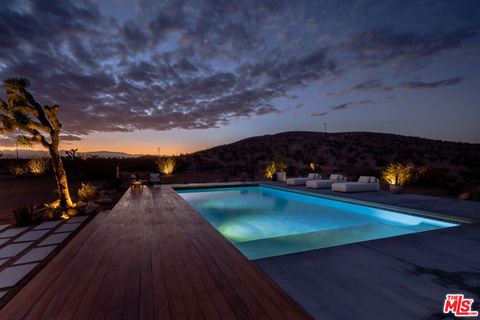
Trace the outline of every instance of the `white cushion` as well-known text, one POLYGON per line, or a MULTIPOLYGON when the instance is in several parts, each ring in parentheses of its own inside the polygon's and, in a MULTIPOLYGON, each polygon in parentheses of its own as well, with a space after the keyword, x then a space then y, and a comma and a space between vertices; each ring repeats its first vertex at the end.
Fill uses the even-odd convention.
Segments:
POLYGON ((322 188, 330 188, 334 181, 330 180, 310 180, 306 182, 306 187, 309 188, 321 189, 322 188))
POLYGON ((368 176, 360 176, 358 180, 358 182, 365 183, 370 183, 370 177, 368 176))
POLYGON ((374 191, 378 191, 378 187, 377 184, 372 183, 352 182, 345 182, 341 183, 333 183, 331 188, 333 191, 346 192, 359 192, 374 191))

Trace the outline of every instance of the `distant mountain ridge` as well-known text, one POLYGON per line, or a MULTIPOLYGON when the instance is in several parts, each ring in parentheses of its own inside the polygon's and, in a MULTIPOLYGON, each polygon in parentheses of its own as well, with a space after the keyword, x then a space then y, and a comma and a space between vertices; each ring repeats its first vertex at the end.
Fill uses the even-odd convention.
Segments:
MULTIPOLYGON (((123 152, 103 151, 94 151, 90 152, 77 152, 77 157, 84 157, 89 158, 93 157, 106 158, 134 158, 139 157, 144 155, 140 154, 131 154, 123 152)), ((37 150, 19 149, 19 158, 32 158, 47 157, 49 156, 48 151, 41 150, 37 150)), ((3 155, 2 158, 16 158, 16 150, 0 150, 3 155)), ((61 151, 62 156, 65 156, 65 152, 61 151)))

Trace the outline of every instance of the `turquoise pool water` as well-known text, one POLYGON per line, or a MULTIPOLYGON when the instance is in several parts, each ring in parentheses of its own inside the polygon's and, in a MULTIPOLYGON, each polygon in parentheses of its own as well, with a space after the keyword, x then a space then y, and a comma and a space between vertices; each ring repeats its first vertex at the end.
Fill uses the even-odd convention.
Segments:
POLYGON ((360 205, 260 186, 250 187, 178 190, 179 195, 196 209, 205 219, 217 229, 243 253, 250 259, 257 259, 375 239, 456 226, 456 224, 360 205))

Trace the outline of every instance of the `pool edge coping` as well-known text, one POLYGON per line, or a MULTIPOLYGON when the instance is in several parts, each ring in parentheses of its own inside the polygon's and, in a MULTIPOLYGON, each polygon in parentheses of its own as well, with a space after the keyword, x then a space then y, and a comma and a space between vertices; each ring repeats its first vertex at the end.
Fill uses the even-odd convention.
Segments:
POLYGON ((375 202, 353 199, 340 196, 334 196, 286 187, 278 186, 256 182, 244 183, 238 182, 240 183, 223 184, 219 183, 214 183, 202 185, 198 184, 190 186, 187 184, 176 184, 171 186, 174 191, 202 189, 228 188, 243 187, 254 187, 258 186, 296 193, 299 194, 349 203, 393 211, 397 213, 410 215, 437 220, 449 223, 453 223, 461 225, 478 223, 478 221, 468 218, 445 214, 428 211, 409 208, 375 202))
POLYGON ((335 196, 316 193, 308 191, 282 187, 259 183, 259 186, 297 193, 312 196, 338 201, 367 206, 370 207, 389 210, 401 214, 409 214, 414 216, 423 217, 450 223, 462 224, 472 224, 478 222, 472 219, 451 215, 444 214, 428 211, 409 208, 375 202, 353 199, 339 196, 335 196))

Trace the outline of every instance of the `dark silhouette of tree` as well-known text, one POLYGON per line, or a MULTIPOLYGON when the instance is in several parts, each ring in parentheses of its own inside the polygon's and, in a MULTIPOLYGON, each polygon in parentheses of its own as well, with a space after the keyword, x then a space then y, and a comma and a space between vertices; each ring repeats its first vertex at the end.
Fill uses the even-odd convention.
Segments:
POLYGON ((59 150, 60 134, 62 126, 56 115, 59 109, 58 105, 50 106, 46 105, 42 107, 27 90, 29 83, 28 79, 18 78, 10 78, 3 81, 3 84, 6 91, 7 101, 0 99, 0 133, 13 132, 18 130, 24 133, 17 137, 17 141, 22 145, 30 146, 37 143, 48 149, 52 160, 52 164, 60 197, 60 206, 65 207, 74 207, 69 192, 67 177, 62 161, 59 150))
POLYGON ((77 149, 71 149, 67 151, 64 151, 68 158, 74 160, 72 159, 76 159, 76 152, 79 150, 77 149))

